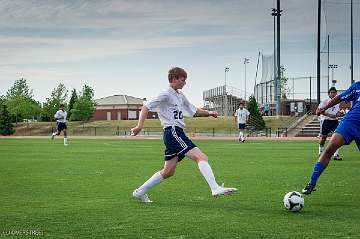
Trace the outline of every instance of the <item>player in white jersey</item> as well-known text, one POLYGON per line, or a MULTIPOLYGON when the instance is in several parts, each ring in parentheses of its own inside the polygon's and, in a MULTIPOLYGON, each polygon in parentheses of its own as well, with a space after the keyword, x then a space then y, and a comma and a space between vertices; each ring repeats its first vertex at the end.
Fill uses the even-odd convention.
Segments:
POLYGON ((174 175, 177 164, 186 156, 197 163, 200 171, 210 187, 213 196, 227 195, 236 192, 237 188, 226 188, 222 185, 220 186, 216 181, 212 170, 208 162, 208 158, 185 134, 183 129, 185 128, 184 116, 193 117, 196 113, 196 116, 211 116, 216 118, 218 116, 217 112, 209 111, 198 108, 191 104, 180 90, 186 85, 187 74, 185 70, 179 67, 175 67, 170 69, 168 73, 169 87, 168 89, 153 99, 145 103, 141 110, 139 117, 138 125, 131 129, 132 136, 136 136, 142 129, 149 110, 158 112, 159 118, 164 129, 163 138, 166 147, 164 157, 165 161, 163 169, 157 172, 138 188, 133 191, 133 196, 143 202, 148 203, 152 202, 146 193, 150 189, 164 180, 174 175))
MULTIPOLYGON (((319 151, 319 155, 321 155, 324 149, 324 145, 326 141, 328 134, 333 133, 337 127, 339 123, 338 121, 338 117, 343 115, 344 114, 340 111, 340 107, 339 104, 337 104, 325 110, 324 114, 320 115, 320 130, 319 151)), ((331 87, 328 91, 328 97, 325 99, 320 103, 319 108, 324 108, 328 103, 332 99, 337 95, 337 91, 335 87, 331 87)), ((339 149, 337 149, 333 156, 334 161, 335 160, 342 160, 342 159, 339 154, 339 149)))
POLYGON ((244 102, 240 102, 239 107, 234 114, 234 115, 236 118, 237 123, 239 131, 238 141, 244 142, 246 138, 246 135, 243 133, 246 133, 246 124, 248 120, 250 113, 245 107, 244 109, 244 102))
POLYGON ((61 103, 60 108, 55 114, 54 117, 57 121, 57 131, 52 134, 52 138, 53 140, 56 135, 60 135, 61 131, 64 131, 64 145, 66 146, 68 145, 67 134, 67 113, 65 110, 65 105, 61 103))

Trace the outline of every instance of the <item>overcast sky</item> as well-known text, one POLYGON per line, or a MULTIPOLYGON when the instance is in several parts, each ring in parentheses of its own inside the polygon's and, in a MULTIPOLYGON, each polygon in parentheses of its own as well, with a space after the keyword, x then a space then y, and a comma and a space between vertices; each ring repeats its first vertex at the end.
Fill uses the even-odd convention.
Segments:
MULTIPOLYGON (((243 57, 251 58, 247 68, 247 87, 248 95, 252 94, 258 51, 268 54, 273 53, 273 19, 270 14, 271 8, 276 6, 276 0, 246 0, 204 1, 193 0, 171 1, 157 0, 135 1, 65 0, 61 1, 15 0, 0 0, 0 95, 5 94, 15 80, 22 77, 27 79, 36 99, 42 102, 50 95, 51 90, 61 82, 65 84, 69 91, 73 88, 80 89, 84 83, 93 86, 96 99, 116 94, 125 94, 141 98, 151 98, 167 87, 167 71, 172 66, 180 66, 188 70, 188 82, 183 91, 195 105, 202 106, 202 91, 224 84, 224 66, 230 67, 227 77, 228 84, 243 90, 245 85, 243 57)), ((281 19, 282 27, 281 39, 282 43, 281 63, 286 67, 286 75, 291 77, 316 75, 316 62, 317 0, 283 0, 281 6, 284 11, 281 19)))

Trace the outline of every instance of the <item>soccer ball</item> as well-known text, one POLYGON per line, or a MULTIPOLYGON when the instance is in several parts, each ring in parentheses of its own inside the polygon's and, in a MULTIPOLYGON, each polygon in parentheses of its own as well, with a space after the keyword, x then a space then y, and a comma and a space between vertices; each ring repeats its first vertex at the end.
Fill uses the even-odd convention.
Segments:
POLYGON ((285 194, 283 201, 284 205, 286 209, 292 212, 297 212, 301 210, 304 206, 304 199, 302 195, 298 192, 294 191, 293 192, 289 192, 285 194))

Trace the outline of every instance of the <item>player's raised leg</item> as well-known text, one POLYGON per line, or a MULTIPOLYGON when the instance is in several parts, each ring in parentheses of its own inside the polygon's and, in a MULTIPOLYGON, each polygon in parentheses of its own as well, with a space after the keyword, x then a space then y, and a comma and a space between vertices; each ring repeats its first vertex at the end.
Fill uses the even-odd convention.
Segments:
POLYGON ((178 160, 177 156, 169 160, 165 161, 164 166, 162 170, 157 172, 151 177, 142 185, 138 188, 134 190, 133 195, 136 198, 145 203, 149 203, 153 202, 151 201, 146 193, 148 190, 162 182, 165 179, 170 177, 174 175, 178 160))
POLYGON ((55 136, 59 135, 58 131, 54 132, 53 132, 51 136, 51 139, 54 140, 55 136))
POLYGON ((241 130, 239 130, 238 141, 242 141, 243 133, 241 130))
POLYGON ((328 165, 332 156, 339 148, 345 144, 345 141, 342 135, 338 133, 334 133, 329 143, 324 152, 320 155, 319 160, 314 166, 314 168, 311 176, 310 181, 307 185, 302 191, 305 194, 311 194, 312 191, 315 191, 315 187, 319 177, 326 168, 328 165))
POLYGON ((340 157, 339 150, 341 149, 337 149, 334 154, 333 157, 334 160, 341 161, 342 159, 341 155, 340 157))
POLYGON ((320 132, 319 146, 319 150, 318 155, 320 156, 324 150, 324 146, 326 141, 327 135, 322 135, 320 132))
POLYGON ((244 133, 242 128, 240 128, 239 131, 239 141, 244 142, 244 133))
POLYGON ((245 127, 243 130, 243 138, 242 142, 245 142, 246 138, 247 140, 248 133, 247 135, 246 124, 245 127))
POLYGON ((52 133, 51 139, 54 140, 55 136, 61 135, 60 134, 59 128, 59 124, 57 121, 56 131, 52 133))
POLYGON ((64 145, 67 146, 68 144, 67 131, 66 127, 64 130, 64 145))
POLYGON ((238 191, 236 188, 226 188, 222 186, 219 186, 216 180, 211 167, 208 162, 208 158, 199 148, 195 147, 186 153, 186 156, 195 161, 198 165, 200 171, 207 182, 212 192, 212 196, 228 195, 238 191))

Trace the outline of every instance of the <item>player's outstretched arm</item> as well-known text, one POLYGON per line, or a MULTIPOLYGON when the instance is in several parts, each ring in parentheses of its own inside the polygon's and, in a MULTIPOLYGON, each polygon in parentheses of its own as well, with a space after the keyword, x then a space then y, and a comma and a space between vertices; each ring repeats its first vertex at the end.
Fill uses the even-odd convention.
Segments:
POLYGON ((211 116, 215 118, 217 118, 218 114, 216 111, 210 111, 199 108, 198 107, 195 115, 197 117, 207 117, 211 116))
POLYGON ((326 110, 331 107, 338 104, 342 101, 340 95, 338 95, 336 96, 328 102, 328 104, 321 108, 318 108, 316 112, 318 114, 316 115, 324 114, 325 110, 326 110))
POLYGON ((134 136, 135 136, 143 129, 144 123, 147 117, 149 110, 146 106, 143 106, 140 112, 138 123, 139 124, 135 127, 131 129, 131 135, 134 136))

